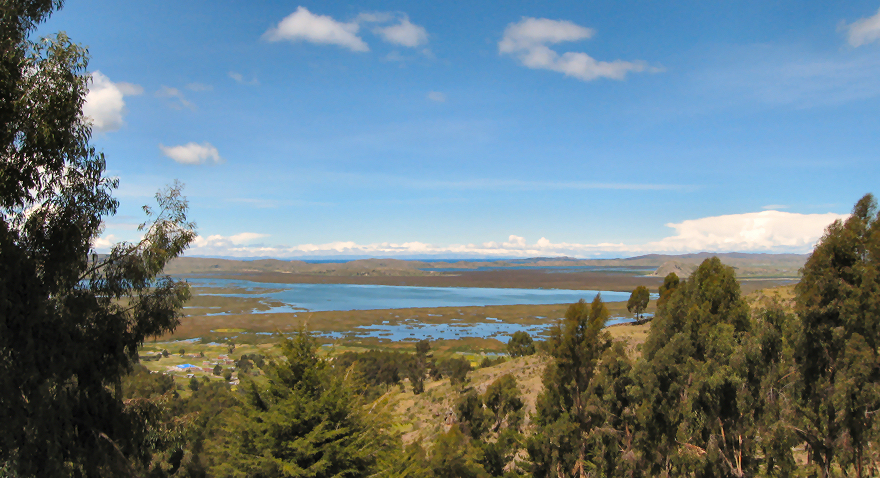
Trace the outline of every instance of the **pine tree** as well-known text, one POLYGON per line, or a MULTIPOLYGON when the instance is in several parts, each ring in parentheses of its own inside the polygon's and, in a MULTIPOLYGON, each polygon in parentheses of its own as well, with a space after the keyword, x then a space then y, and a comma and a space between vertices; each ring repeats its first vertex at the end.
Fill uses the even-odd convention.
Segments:
POLYGON ((392 444, 387 432, 381 404, 367 409, 356 393, 356 385, 330 371, 327 361, 318 356, 316 342, 307 332, 301 331, 292 339, 284 339, 281 345, 283 360, 264 364, 269 386, 263 390, 252 379, 242 382, 244 393, 241 404, 230 419, 225 440, 214 452, 213 476, 224 477, 246 476, 273 477, 369 476, 375 473, 381 452, 392 444))

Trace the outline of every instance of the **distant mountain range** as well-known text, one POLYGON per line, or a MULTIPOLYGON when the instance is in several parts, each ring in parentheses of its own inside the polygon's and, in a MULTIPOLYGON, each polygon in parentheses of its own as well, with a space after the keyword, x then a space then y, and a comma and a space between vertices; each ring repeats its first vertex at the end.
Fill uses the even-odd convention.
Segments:
POLYGON ((219 258, 185 257, 176 259, 167 266, 165 272, 171 274, 190 274, 232 272, 274 272, 349 276, 369 273, 383 275, 425 275, 425 269, 451 269, 464 271, 482 268, 530 267, 543 268, 584 266, 657 268, 655 275, 665 275, 664 270, 674 271, 687 275, 706 259, 717 255, 724 263, 735 268, 740 278, 775 277, 797 277, 799 269, 804 265, 808 255, 790 254, 714 253, 702 252, 694 254, 673 255, 653 254, 617 259, 580 259, 569 257, 540 257, 521 259, 483 260, 457 260, 431 261, 379 258, 333 261, 317 261, 262 259, 247 260, 219 258))

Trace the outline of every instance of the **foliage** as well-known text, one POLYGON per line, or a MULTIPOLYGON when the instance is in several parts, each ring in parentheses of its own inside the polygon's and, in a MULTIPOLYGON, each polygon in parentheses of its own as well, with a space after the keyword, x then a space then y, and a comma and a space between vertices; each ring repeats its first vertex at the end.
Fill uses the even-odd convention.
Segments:
POLYGON ((508 341, 507 348, 508 355, 512 357, 519 357, 531 355, 535 353, 535 346, 532 338, 526 331, 516 331, 508 341))
POLYGON ((159 211, 146 210, 150 220, 142 225, 143 240, 135 244, 118 244, 107 257, 90 254, 93 242, 100 235, 103 217, 116 212, 117 202, 110 196, 118 181, 104 176, 105 157, 89 145, 91 129, 81 112, 88 85, 86 51, 62 34, 36 41, 29 39, 37 24, 46 19, 63 2, 42 0, 9 0, 0 11, 3 50, 0 59, 0 233, 0 381, 0 413, 4 417, 0 430, 0 459, 22 476, 97 476, 129 471, 139 463, 146 463, 161 437, 150 436, 151 413, 163 405, 142 400, 122 402, 121 380, 138 360, 137 349, 147 337, 172 331, 178 323, 180 305, 190 296, 187 284, 159 275, 167 261, 181 254, 194 237, 193 225, 186 220, 187 204, 177 183, 158 195, 159 211))
POLYGON ((521 438, 520 428, 522 424, 524 405, 514 376, 506 374, 493 381, 481 396, 474 388, 460 397, 456 404, 456 412, 460 431, 471 440, 465 445, 473 448, 473 459, 478 463, 492 476, 503 476, 504 468, 512 462, 518 449, 521 438))
POLYGON ((484 408, 484 404, 482 398, 476 390, 472 389, 459 398, 456 404, 456 411, 459 427, 464 434, 469 436, 474 439, 479 439, 488 431, 492 418, 490 412, 484 408))
POLYGON ((333 373, 327 361, 317 356, 317 343, 307 332, 301 330, 293 339, 283 339, 281 346, 283 360, 269 362, 263 366, 269 381, 265 388, 248 379, 242 381, 243 397, 226 424, 226 434, 213 452, 213 474, 218 477, 245 476, 369 476, 377 471, 378 455, 391 446, 379 406, 365 409, 365 404, 356 393, 357 387, 343 376, 333 373))
POLYGON ((528 441, 527 448, 532 461, 532 473, 536 476, 584 476, 589 469, 587 437, 595 425, 589 406, 591 385, 600 355, 610 346, 610 336, 602 329, 610 314, 598 293, 591 305, 582 300, 569 307, 562 322, 552 331, 549 344, 552 361, 545 370, 543 379, 544 391, 539 395, 536 406, 535 433, 528 441))
POLYGON ((637 421, 635 466, 642 468, 649 475, 660 475, 741 476, 754 474, 758 467, 755 438, 762 411, 761 368, 767 366, 760 359, 760 349, 752 346, 752 325, 747 304, 741 297, 733 269, 724 265, 715 257, 703 262, 687 281, 682 282, 666 304, 664 312, 653 321, 636 373, 640 389, 640 400, 636 409, 637 421))
POLYGON ((492 420, 490 430, 495 432, 503 428, 517 430, 522 422, 524 404, 520 396, 515 377, 510 374, 505 374, 493 381, 487 388, 483 398, 486 409, 490 412, 492 420))
POLYGON ((637 322, 641 324, 641 318, 642 314, 646 309, 650 298, 650 294, 647 288, 643 286, 637 286, 633 291, 627 303, 627 310, 632 313, 635 313, 637 322))
POLYGON ((139 398, 148 398, 156 396, 160 396, 170 392, 176 394, 173 376, 162 373, 151 373, 147 368, 142 365, 137 365, 133 367, 132 372, 123 378, 121 384, 124 399, 139 398))
POLYGON ((864 473, 869 443, 876 443, 878 422, 875 418, 880 402, 880 358, 877 351, 880 346, 880 259, 880 219, 874 197, 869 194, 857 202, 850 217, 845 221, 837 221, 829 226, 802 269, 802 281, 796 286, 796 310, 798 319, 791 335, 795 376, 795 411, 792 425, 799 438, 807 443, 810 456, 824 477, 830 476, 834 463, 844 470, 852 469, 859 477, 864 473))
MULTIPOLYGON (((413 388, 414 393, 419 394, 424 390, 424 377, 426 373, 425 357, 424 353, 409 353, 372 350, 364 352, 346 352, 336 357, 333 362, 333 367, 339 373, 347 373, 353 367, 356 375, 367 393, 372 397, 376 397, 386 391, 385 387, 400 384, 403 377, 409 378, 413 388)), ((423 341, 426 345, 428 341, 423 341)))
POLYGON ((494 366, 505 362, 506 360, 504 356, 499 356, 494 359, 488 356, 486 356, 481 360, 479 364, 479 368, 485 368, 494 366))
POLYGON ((430 351, 430 342, 426 339, 422 339, 416 343, 416 355, 425 357, 430 351))
POLYGON ((442 361, 437 365, 443 376, 449 377, 451 385, 459 385, 465 383, 467 380, 467 374, 474 369, 465 357, 453 357, 442 361))
POLYGON ((658 310, 668 301, 673 292, 677 289, 680 284, 680 279, 674 272, 670 272, 664 279, 663 283, 659 288, 659 297, 657 301, 657 306, 658 310))
POLYGON ((481 458, 477 448, 468 446, 468 437, 460 430, 458 425, 454 425, 445 433, 440 435, 437 439, 432 450, 429 465, 433 476, 437 478, 488 478, 489 476, 479 462, 481 458))

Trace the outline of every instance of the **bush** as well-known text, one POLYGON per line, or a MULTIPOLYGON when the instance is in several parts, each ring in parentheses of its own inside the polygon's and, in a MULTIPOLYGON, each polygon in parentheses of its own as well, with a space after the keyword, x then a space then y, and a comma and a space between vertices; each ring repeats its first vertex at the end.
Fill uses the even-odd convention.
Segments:
POLYGON ((507 345, 508 354, 512 357, 518 357, 531 355, 535 353, 535 346, 531 337, 526 331, 517 331, 512 336, 507 345))
POLYGON ((463 357, 451 358, 444 361, 440 364, 440 368, 444 376, 449 377, 452 385, 461 384, 467 381, 467 373, 473 370, 469 361, 463 357))

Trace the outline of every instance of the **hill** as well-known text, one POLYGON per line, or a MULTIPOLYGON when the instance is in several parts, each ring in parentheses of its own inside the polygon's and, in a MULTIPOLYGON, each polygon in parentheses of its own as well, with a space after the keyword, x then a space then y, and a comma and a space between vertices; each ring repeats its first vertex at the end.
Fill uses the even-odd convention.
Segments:
MULTIPOLYGON (((695 254, 671 255, 654 254, 618 259, 577 259, 568 257, 491 260, 477 262, 469 261, 443 261, 433 262, 384 258, 364 259, 334 262, 308 262, 301 260, 284 260, 274 259, 240 260, 193 257, 184 257, 173 260, 165 269, 166 273, 175 275, 217 273, 277 273, 318 275, 343 277, 362 276, 433 276, 488 268, 503 269, 510 268, 539 270, 543 268, 570 267, 659 268, 670 262, 677 264, 666 267, 672 272, 676 266, 684 272, 692 270, 706 259, 717 255, 725 264, 735 267, 739 276, 745 278, 797 277, 798 271, 806 261, 807 255, 789 254, 714 253, 702 252, 695 254), (434 272, 425 269, 446 269, 445 273, 434 272)), ((666 276, 655 271, 653 275, 666 276)))

